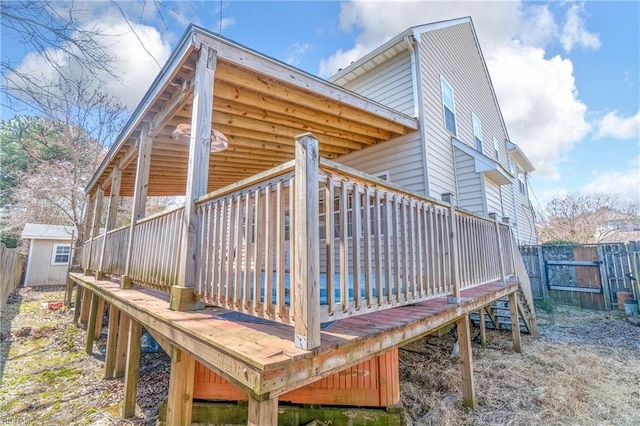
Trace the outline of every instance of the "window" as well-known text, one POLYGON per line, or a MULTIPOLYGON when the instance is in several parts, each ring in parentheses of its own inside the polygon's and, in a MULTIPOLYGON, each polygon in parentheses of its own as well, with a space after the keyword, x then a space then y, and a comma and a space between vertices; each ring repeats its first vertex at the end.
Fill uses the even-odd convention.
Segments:
POLYGON ((69 261, 71 250, 71 246, 63 244, 54 244, 52 253, 51 264, 54 265, 65 265, 69 263, 69 261))
POLYGON ((478 152, 483 153, 482 134, 481 123, 478 117, 474 114, 472 114, 473 129, 474 141, 476 149, 478 152))
POLYGON ((441 87, 443 104, 444 108, 444 112, 445 126, 449 132, 455 136, 456 134, 455 106, 454 101, 454 95, 453 88, 447 83, 445 79, 441 77, 441 87))
POLYGON ((518 166, 517 171, 518 169, 518 175, 519 189, 522 195, 523 194, 524 195, 526 191, 525 174, 518 166))
POLYGON ((499 151, 498 142, 496 138, 494 136, 493 140, 493 144, 495 157, 496 161, 499 161, 499 151))

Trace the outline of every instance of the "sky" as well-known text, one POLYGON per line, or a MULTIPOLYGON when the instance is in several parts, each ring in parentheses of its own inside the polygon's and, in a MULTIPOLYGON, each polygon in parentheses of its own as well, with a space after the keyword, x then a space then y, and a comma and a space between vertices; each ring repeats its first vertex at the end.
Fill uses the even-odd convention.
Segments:
MULTIPOLYGON (((102 86, 102 90, 117 96, 131 109, 135 108, 190 22, 197 24, 253 49, 325 79, 410 26, 465 16, 472 17, 511 140, 522 148, 536 168, 530 179, 531 199, 535 209, 543 208, 554 195, 577 191, 613 193, 625 201, 640 202, 640 1, 533 2, 513 1, 411 1, 407 2, 357 1, 340 2, 326 1, 227 1, 157 2, 150 1, 118 2, 119 9, 111 2, 75 2, 83 10, 82 19, 88 27, 97 26, 116 37, 108 37, 108 51, 117 58, 122 78, 102 86)), ((2 32, 2 58, 24 71, 45 75, 51 72, 42 59, 15 42, 11 34, 2 32)), ((13 112, 2 110, 2 119, 9 118, 13 112)))

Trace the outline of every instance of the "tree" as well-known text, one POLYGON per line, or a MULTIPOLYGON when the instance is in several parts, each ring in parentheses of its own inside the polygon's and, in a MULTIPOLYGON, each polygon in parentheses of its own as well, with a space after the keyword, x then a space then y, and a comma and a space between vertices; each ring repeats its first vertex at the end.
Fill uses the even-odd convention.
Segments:
POLYGON ((619 241, 628 238, 627 232, 633 232, 633 224, 640 224, 640 217, 638 213, 638 206, 628 202, 621 201, 618 196, 601 193, 584 193, 577 192, 569 194, 557 195, 547 204, 545 209, 537 214, 538 220, 537 226, 540 243, 558 242, 575 243, 581 244, 619 241))

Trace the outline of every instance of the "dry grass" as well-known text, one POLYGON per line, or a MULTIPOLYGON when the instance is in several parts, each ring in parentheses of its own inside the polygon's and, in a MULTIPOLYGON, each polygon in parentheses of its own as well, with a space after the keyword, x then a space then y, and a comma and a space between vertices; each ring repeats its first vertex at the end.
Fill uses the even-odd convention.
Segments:
POLYGON ((402 405, 407 409, 407 423, 418 425, 640 425, 640 328, 628 323, 619 314, 587 311, 566 307, 560 307, 552 314, 539 313, 540 335, 536 340, 527 335, 523 336, 523 353, 513 353, 509 332, 489 332, 489 344, 484 349, 477 343, 473 344, 474 376, 478 407, 475 412, 461 407, 459 361, 450 355, 454 337, 430 338, 414 343, 401 352, 401 387, 402 405))

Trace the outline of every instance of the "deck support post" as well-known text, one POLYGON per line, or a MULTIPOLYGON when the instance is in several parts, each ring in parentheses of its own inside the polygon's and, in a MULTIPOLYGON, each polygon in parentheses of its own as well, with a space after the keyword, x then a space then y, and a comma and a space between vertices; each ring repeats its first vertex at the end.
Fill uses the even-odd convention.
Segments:
POLYGON ((463 402, 463 406, 476 410, 476 401, 473 376, 472 357, 470 331, 470 322, 468 313, 456 321, 457 329, 462 382, 463 402))
POLYGON ((486 346, 487 342, 486 326, 485 319, 485 307, 483 307, 478 311, 479 313, 479 322, 480 334, 481 344, 483 347, 486 346))
POLYGON ((514 293, 509 294, 509 307, 511 324, 512 336, 514 351, 520 353, 522 350, 521 345, 520 326, 518 314, 518 306, 517 295, 514 291, 514 293))
POLYGON ((171 291, 170 307, 174 310, 187 311, 203 309, 204 305, 196 300, 194 293, 197 278, 198 258, 198 240, 200 232, 200 224, 196 209, 195 200, 199 197, 207 193, 208 183, 209 158, 211 147, 211 139, 214 87, 214 78, 217 60, 217 53, 214 48, 202 42, 199 48, 194 79, 194 89, 187 175, 187 183, 185 195, 185 207, 182 224, 182 235, 180 243, 180 257, 178 263, 178 281, 171 291))
POLYGON ((80 324, 87 324, 88 318, 89 318, 89 314, 92 292, 85 287, 83 289, 81 306, 80 317, 80 324))
POLYGON ((120 314, 118 333, 118 337, 116 347, 116 351, 114 373, 113 377, 116 378, 122 377, 125 373, 125 365, 127 350, 127 342, 130 320, 129 316, 122 312, 120 314))
POLYGON ((94 240, 98 235, 100 230, 102 211, 103 202, 104 198, 104 191, 101 186, 96 189, 95 195, 93 201, 93 214, 91 218, 90 236, 89 251, 87 258, 87 263, 84 270, 85 275, 91 275, 92 252, 92 248, 94 244, 94 240))
POLYGON ((113 304, 109 304, 109 318, 107 340, 105 356, 105 364, 104 379, 110 379, 114 377, 114 371, 116 356, 118 333, 118 324, 120 316, 120 312, 113 304))
POLYGON ((117 212, 117 208, 119 201, 119 196, 121 184, 121 170, 117 161, 112 172, 107 219, 105 226, 105 234, 100 255, 99 266, 95 274, 96 280, 100 280, 104 279, 105 257, 107 232, 111 231, 115 226, 117 212))
POLYGON ((181 426, 186 426, 191 424, 195 367, 195 359, 188 353, 174 346, 171 349, 171 366, 166 417, 166 423, 170 425, 181 426))
POLYGON ((152 140, 149 136, 149 127, 148 123, 143 123, 141 127, 141 131, 138 143, 138 154, 136 166, 136 171, 132 211, 124 274, 121 278, 121 288, 131 288, 133 284, 130 277, 136 224, 139 220, 145 217, 146 204, 152 149, 152 140))
POLYGON ((121 409, 122 419, 132 417, 135 413, 138 380, 140 359, 141 346, 140 341, 142 328, 139 322, 131 319, 129 323, 129 328, 127 349, 126 366, 124 385, 124 395, 121 409))
POLYGON ((321 343, 320 326, 319 256, 319 237, 318 233, 319 221, 319 164, 318 141, 312 134, 306 133, 296 137, 295 150, 295 183, 294 218, 295 236, 293 253, 294 259, 294 315, 295 321, 294 338, 295 346, 302 349, 309 350, 319 347, 321 343))
POLYGON ((87 326, 85 347, 86 353, 90 355, 92 353, 95 334, 96 324, 98 314, 99 296, 97 293, 93 292, 91 299, 89 316, 87 326))
POLYGON ((506 276, 504 259, 502 243, 500 233, 500 224, 497 218, 497 213, 489 213, 490 218, 494 221, 495 225, 496 238, 497 242, 497 253, 499 265, 500 278, 501 282, 498 284, 501 286, 506 286, 506 276))
POLYGON ((76 291, 74 307, 74 314, 73 323, 77 325, 80 317, 80 313, 82 301, 83 291, 84 291, 82 286, 78 285, 76 285, 76 291))
POLYGON ((455 195, 452 193, 442 193, 442 199, 450 205, 449 223, 450 252, 450 272, 453 289, 453 294, 447 297, 448 303, 456 304, 461 302, 460 290, 460 273, 457 236, 457 224, 455 204, 455 195))
POLYGON ((258 400, 253 395, 249 395, 248 408, 248 426, 274 426, 278 424, 278 397, 264 400, 258 400))

